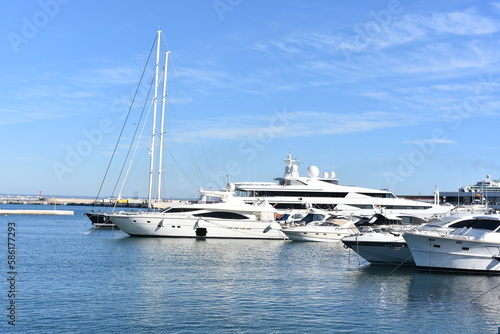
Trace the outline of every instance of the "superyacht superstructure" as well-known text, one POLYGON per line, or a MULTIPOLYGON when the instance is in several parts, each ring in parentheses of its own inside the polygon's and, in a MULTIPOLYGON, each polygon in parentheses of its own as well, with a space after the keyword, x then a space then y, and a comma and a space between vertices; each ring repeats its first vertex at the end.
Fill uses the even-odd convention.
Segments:
POLYGON ((281 213, 285 213, 295 210, 305 210, 313 208, 359 216, 371 216, 375 213, 382 213, 392 215, 402 214, 425 218, 445 215, 454 207, 450 205, 438 205, 439 194, 435 195, 435 203, 429 203, 399 198, 388 190, 379 190, 354 186, 340 185, 334 172, 324 173, 320 176, 319 169, 315 166, 310 166, 305 177, 299 175, 299 165, 298 158, 293 158, 290 150, 284 161, 286 165, 283 177, 274 178, 275 182, 233 182, 230 188, 234 188, 236 196, 241 197, 245 202, 250 203, 265 199, 281 213))

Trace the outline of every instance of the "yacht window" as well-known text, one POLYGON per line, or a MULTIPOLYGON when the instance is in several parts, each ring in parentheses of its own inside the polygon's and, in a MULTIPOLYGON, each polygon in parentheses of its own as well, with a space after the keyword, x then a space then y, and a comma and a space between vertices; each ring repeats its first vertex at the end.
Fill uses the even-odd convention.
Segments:
POLYGON ((450 225, 449 227, 453 228, 457 228, 470 227, 473 225, 475 220, 473 219, 468 219, 470 220, 466 220, 460 221, 456 223, 450 225))
POLYGON ((481 218, 477 219, 470 219, 458 222, 451 225, 449 226, 452 228, 471 228, 487 230, 493 231, 499 228, 500 224, 499 220, 488 219, 484 218, 481 218))
POLYGON ((250 197, 252 196, 252 192, 250 191, 240 190, 236 190, 235 192, 235 196, 240 197, 250 197))
POLYGON ((220 212, 215 211, 213 212, 208 212, 196 214, 194 214, 194 216, 201 217, 218 218, 223 219, 234 219, 236 220, 249 219, 249 218, 243 215, 238 213, 230 212, 218 211, 220 212))
POLYGON ((271 205, 277 209, 306 209, 305 205, 304 204, 288 203, 270 203, 271 205))
POLYGON ((494 231, 495 230, 500 226, 500 221, 496 220, 484 219, 478 219, 474 227, 474 228, 479 229, 494 231))
POLYGON ((301 220, 306 223, 308 223, 314 221, 322 221, 325 217, 324 215, 320 214, 309 214, 301 220))
POLYGON ((352 204, 348 204, 351 206, 356 207, 360 209, 373 209, 373 205, 364 205, 352 204))
POLYGON ((359 193, 359 194, 371 197, 382 198, 395 198, 395 196, 391 193, 359 193))
POLYGON ((338 180, 336 179, 321 179, 320 181, 332 184, 338 185, 338 180))
POLYGON ((408 206, 396 205, 392 205, 390 206, 386 206, 386 209, 408 209, 419 210, 423 210, 431 208, 431 206, 408 206))
POLYGON ((280 216, 278 220, 281 221, 286 221, 290 216, 290 214, 284 214, 280 216))
MULTIPOLYGON (((402 209, 419 210, 423 210, 428 209, 432 206, 412 206, 392 205, 387 205, 385 206, 383 205, 381 206, 387 209, 402 209)), ((372 205, 352 204, 348 204, 351 206, 356 207, 362 209, 372 209, 373 207, 372 205)))
POLYGON ((343 198, 347 196, 347 192, 327 192, 321 191, 315 192, 305 191, 307 192, 301 191, 266 191, 262 190, 260 191, 256 191, 252 194, 256 197, 312 197, 343 198))
POLYGON ((171 208, 167 208, 161 211, 162 212, 167 213, 165 212, 172 213, 181 213, 197 211, 201 210, 198 208, 193 208, 177 207, 169 207, 171 208))
POLYGON ((312 204, 313 208, 329 211, 334 211, 337 205, 338 204, 322 204, 314 203, 312 204))

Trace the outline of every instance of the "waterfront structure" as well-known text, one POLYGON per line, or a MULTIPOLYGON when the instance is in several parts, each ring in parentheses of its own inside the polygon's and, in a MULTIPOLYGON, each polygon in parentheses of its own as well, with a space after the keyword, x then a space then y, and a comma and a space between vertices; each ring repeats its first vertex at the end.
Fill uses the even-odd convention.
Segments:
POLYGON ((500 180, 493 180, 490 175, 486 175, 485 179, 476 183, 475 185, 466 185, 460 188, 455 192, 440 192, 441 200, 458 206, 463 205, 486 204, 493 209, 500 209, 500 180))

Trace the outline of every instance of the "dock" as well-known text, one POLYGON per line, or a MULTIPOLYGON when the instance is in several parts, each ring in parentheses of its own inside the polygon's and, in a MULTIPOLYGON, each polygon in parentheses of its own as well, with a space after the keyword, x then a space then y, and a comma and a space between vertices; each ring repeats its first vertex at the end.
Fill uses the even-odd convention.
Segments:
POLYGON ((0 196, 0 204, 10 204, 33 205, 58 206, 72 205, 75 206, 94 206, 111 207, 115 206, 120 207, 132 207, 143 208, 147 207, 147 200, 143 199, 124 199, 118 200, 113 198, 103 199, 81 198, 67 198, 49 197, 27 196, 0 196))
POLYGON ((74 215, 74 211, 66 210, 36 210, 26 209, 12 210, 8 209, 4 210, 5 209, 0 209, 0 215, 74 215))

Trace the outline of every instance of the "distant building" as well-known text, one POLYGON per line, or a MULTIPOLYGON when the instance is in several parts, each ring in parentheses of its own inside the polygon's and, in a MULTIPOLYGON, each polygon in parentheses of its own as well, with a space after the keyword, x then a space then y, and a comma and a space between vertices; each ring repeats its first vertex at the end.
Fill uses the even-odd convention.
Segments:
POLYGON ((451 204, 458 205, 483 204, 487 203, 492 206, 500 208, 500 180, 493 180, 490 175, 486 175, 486 179, 478 182, 474 185, 469 185, 462 187, 456 192, 440 192, 440 198, 451 204))

